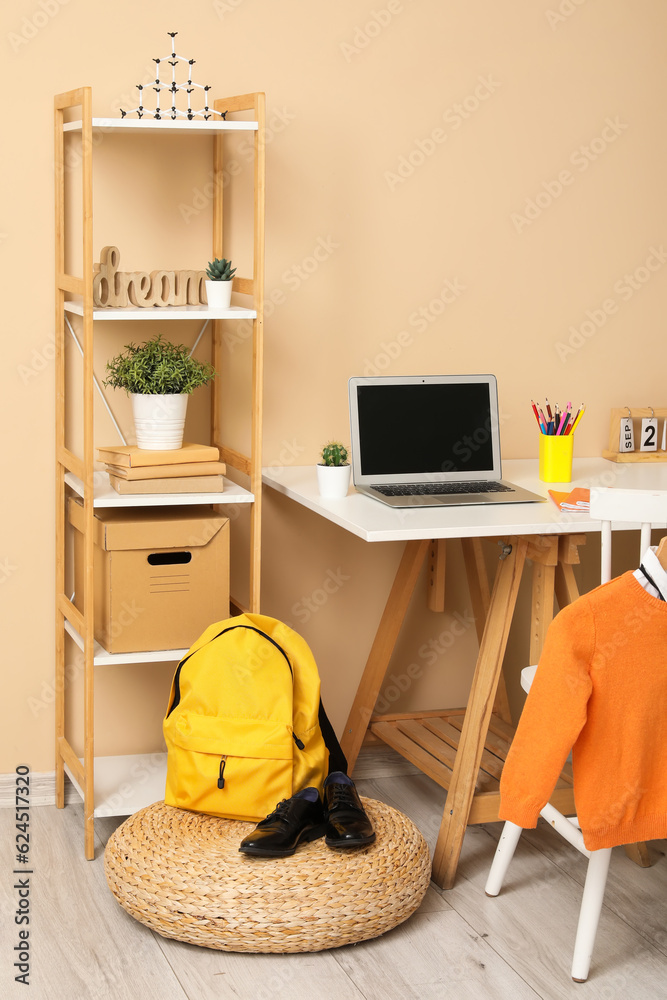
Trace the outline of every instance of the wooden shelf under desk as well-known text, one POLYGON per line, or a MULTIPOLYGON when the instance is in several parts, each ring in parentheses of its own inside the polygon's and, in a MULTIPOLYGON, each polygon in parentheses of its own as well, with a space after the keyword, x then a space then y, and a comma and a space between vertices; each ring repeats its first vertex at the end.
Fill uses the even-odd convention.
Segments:
MULTIPOLYGON (((412 763, 444 789, 449 790, 457 751, 459 745, 465 712, 464 708, 417 713, 410 715, 374 715, 369 726, 371 733, 412 763)), ((475 792, 468 823, 496 822, 498 818, 500 776, 516 729, 495 715, 492 715, 475 784, 475 792)), ((572 767, 566 763, 550 800, 557 809, 570 814, 574 813, 572 767)))

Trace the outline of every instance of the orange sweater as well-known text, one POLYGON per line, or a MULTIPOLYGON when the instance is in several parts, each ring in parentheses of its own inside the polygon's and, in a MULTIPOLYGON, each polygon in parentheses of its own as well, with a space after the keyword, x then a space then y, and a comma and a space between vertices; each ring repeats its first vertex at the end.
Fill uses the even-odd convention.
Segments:
POLYGON ((580 598, 557 615, 549 629, 540 661, 502 775, 500 817, 525 828, 536 826, 539 813, 548 800, 571 748, 576 808, 586 847, 590 850, 667 837, 667 603, 647 593, 630 571, 580 598))

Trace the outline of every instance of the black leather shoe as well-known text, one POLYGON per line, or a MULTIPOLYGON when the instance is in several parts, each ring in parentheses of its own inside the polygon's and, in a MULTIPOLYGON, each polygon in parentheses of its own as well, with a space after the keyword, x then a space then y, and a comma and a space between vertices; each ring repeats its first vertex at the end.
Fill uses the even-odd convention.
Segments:
POLYGON ((242 840, 239 851, 253 856, 276 857, 284 857, 293 855, 299 843, 311 841, 323 836, 325 829, 323 808, 317 788, 307 786, 289 799, 282 800, 266 818, 258 823, 254 831, 242 840))
POLYGON ((324 810, 327 821, 326 825, 325 842, 327 846, 337 848, 348 848, 362 846, 373 843, 376 836, 370 820, 364 810, 353 781, 344 772, 333 772, 326 779, 324 785, 324 810))

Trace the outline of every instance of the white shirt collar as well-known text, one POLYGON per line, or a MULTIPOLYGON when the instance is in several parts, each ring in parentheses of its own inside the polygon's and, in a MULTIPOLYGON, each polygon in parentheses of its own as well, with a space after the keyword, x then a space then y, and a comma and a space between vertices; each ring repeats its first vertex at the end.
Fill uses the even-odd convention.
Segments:
POLYGON ((642 558, 642 565, 652 579, 654 586, 648 581, 640 569, 634 572, 635 577, 648 593, 655 597, 662 595, 663 599, 667 600, 667 573, 659 561, 656 554, 657 546, 651 546, 645 552, 642 558))

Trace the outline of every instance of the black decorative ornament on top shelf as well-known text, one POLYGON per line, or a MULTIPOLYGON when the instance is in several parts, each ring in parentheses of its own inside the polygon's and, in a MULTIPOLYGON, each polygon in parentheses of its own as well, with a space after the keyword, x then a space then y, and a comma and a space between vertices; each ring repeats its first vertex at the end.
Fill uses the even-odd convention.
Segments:
POLYGON ((136 85, 139 92, 139 104, 136 108, 126 111, 120 108, 121 118, 135 113, 138 118, 151 117, 156 120, 174 120, 181 119, 190 120, 216 118, 226 120, 227 112, 219 112, 208 106, 208 92, 212 86, 199 84, 192 80, 192 70, 195 60, 177 55, 175 51, 175 37, 179 32, 166 32, 171 38, 172 51, 170 55, 159 58, 153 58, 157 68, 157 75, 153 84, 145 85, 136 85), (204 107, 198 110, 193 109, 191 94, 197 90, 204 91, 204 107), (188 64, 188 80, 182 83, 176 82, 178 63, 188 64), (156 93, 155 108, 151 109, 144 105, 144 91, 153 89, 156 93), (166 62, 171 68, 171 81, 161 80, 161 65, 166 62), (187 108, 184 110, 176 107, 178 94, 187 94, 187 108), (171 106, 161 107, 161 95, 164 90, 171 96, 171 106))

